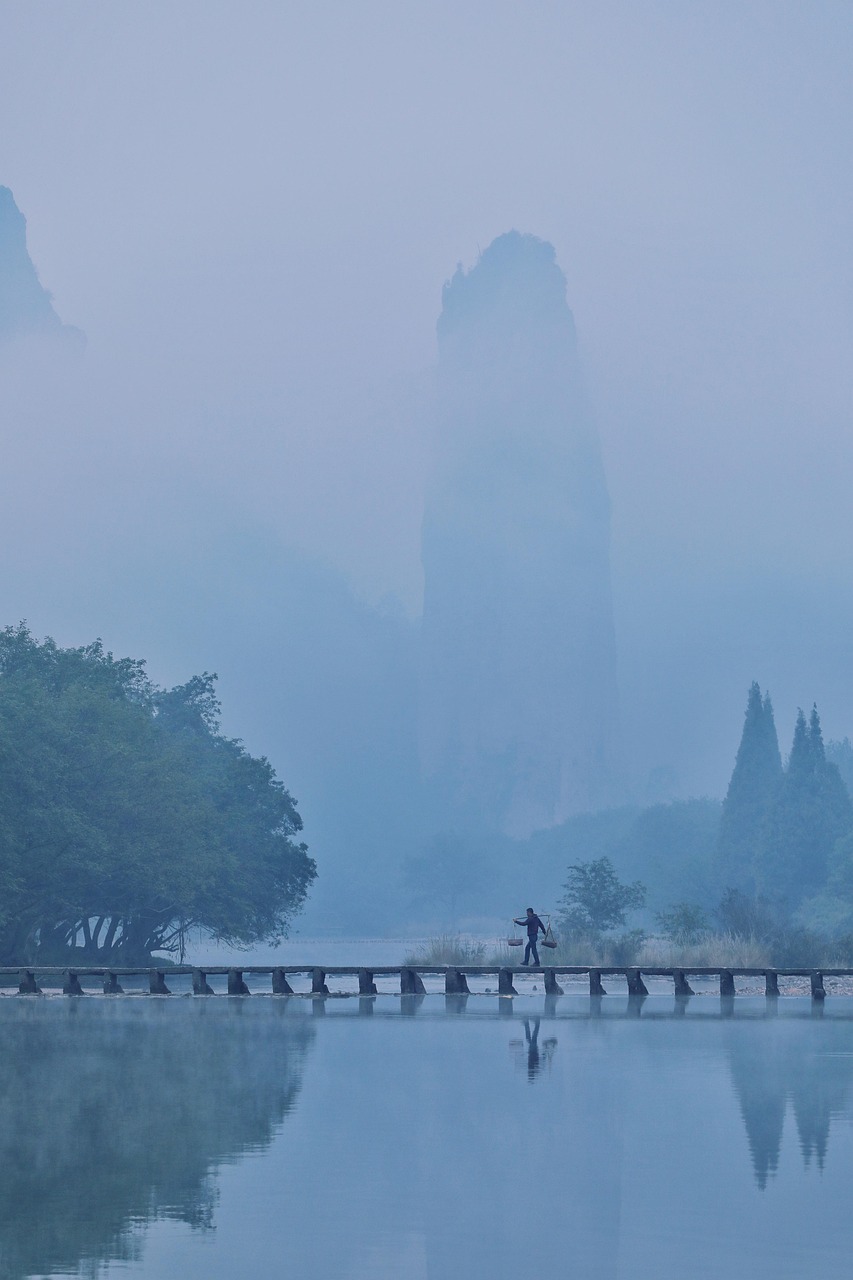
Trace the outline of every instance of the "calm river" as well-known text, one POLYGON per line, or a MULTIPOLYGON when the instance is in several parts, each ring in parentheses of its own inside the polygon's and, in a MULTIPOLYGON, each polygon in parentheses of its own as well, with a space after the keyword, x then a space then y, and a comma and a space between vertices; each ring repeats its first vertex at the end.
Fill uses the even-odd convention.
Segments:
POLYGON ((500 1001, 494 996, 309 1000, 263 996, 197 999, 176 997, 0 997, 0 1274, 4 1280, 50 1276, 122 1277, 149 1280, 279 1280, 498 1280, 535 1275, 583 1280, 826 1280, 849 1275, 853 1256, 853 998, 830 997, 822 1011, 805 998, 648 998, 565 996, 548 1005, 541 994, 500 1001))

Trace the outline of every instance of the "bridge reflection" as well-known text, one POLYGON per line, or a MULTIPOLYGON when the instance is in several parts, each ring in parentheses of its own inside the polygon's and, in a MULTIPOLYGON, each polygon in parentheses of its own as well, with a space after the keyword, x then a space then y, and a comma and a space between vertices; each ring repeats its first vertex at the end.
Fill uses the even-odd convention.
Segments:
MULTIPOLYGON (((824 1168, 833 1127, 849 1118, 853 1068, 853 1001, 705 996, 500 996, 464 994, 152 1001, 138 998, 0 1000, 0 1274, 7 1280, 61 1273, 95 1274, 109 1262, 129 1262, 141 1253, 140 1225, 165 1218, 206 1234, 214 1226, 219 1168, 271 1145, 277 1129, 299 1104, 302 1079, 323 1044, 325 1087, 347 1099, 337 1116, 349 1126, 354 1161, 366 1141, 378 1147, 374 1181, 387 1176, 389 1204, 405 1188, 405 1205, 434 1193, 431 1171, 464 1130, 471 1145, 471 1177, 490 1177, 496 1198, 511 1194, 498 1169, 506 1143, 523 1144, 528 1104, 551 1115, 556 1179, 580 1178, 572 1195, 612 1207, 620 1203, 625 1132, 668 1115, 674 1087, 693 1105, 713 1080, 717 1107, 727 1108, 726 1159, 735 1151, 742 1125, 741 1169, 748 1157, 756 1185, 764 1190, 779 1168, 784 1145, 796 1141, 804 1168, 824 1168), (519 1096, 506 1062, 507 1045, 517 1072, 535 1088, 519 1096), (582 1179, 573 1158, 561 1165, 563 1143, 578 1153, 582 1179), (495 1127, 494 1098, 504 1099, 500 1126, 495 1127), (389 1115, 394 1139, 383 1142, 383 1122, 389 1115), (420 1168, 426 1182, 408 1185, 420 1168)), ((335 1140, 322 1127, 310 1135, 322 1150, 335 1140)))

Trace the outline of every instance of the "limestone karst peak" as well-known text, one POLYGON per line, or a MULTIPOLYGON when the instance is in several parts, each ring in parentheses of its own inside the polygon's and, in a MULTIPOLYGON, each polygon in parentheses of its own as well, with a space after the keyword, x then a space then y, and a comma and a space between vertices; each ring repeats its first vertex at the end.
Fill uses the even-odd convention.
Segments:
POLYGON ((423 526, 424 606, 422 637, 420 741, 423 775, 448 813, 489 823, 518 838, 562 822, 571 814, 620 802, 622 791, 609 556, 610 507, 597 432, 584 389, 564 277, 551 244, 513 230, 492 242, 469 271, 459 268, 443 290, 430 475, 423 526))
POLYGON ((0 186, 0 341, 21 337, 37 336, 62 339, 79 345, 84 338, 80 331, 62 323, 54 308, 51 296, 41 283, 27 247, 26 220, 16 203, 12 192, 8 187, 0 186))

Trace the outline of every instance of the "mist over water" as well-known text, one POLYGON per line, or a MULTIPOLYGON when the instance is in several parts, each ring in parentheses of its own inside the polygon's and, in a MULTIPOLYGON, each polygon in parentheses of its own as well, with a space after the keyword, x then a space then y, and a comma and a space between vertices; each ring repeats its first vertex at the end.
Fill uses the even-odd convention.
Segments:
POLYGON ((853 1001, 835 996, 818 1017, 810 1000, 699 996, 682 1002, 654 994, 647 999, 525 996, 510 1001, 474 995, 466 998, 285 999, 4 999, 0 1001, 2 1274, 12 1280, 48 1275, 231 1277, 292 1271, 309 1279, 369 1276, 437 1280, 459 1273, 516 1276, 534 1251, 538 1268, 610 1280, 702 1276, 783 1280, 848 1274, 847 1196, 853 1165, 853 1001))

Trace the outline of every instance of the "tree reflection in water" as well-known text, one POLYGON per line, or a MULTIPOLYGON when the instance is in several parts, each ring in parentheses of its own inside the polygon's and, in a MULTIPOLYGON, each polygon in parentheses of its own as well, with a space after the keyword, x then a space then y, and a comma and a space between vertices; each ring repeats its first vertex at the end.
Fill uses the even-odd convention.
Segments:
POLYGON ((211 1228, 216 1197, 215 1168, 223 1160, 268 1147, 278 1126, 294 1104, 299 1089, 302 1063, 315 1031, 301 1011, 285 1000, 74 1000, 69 999, 3 1000, 0 1039, 0 1273, 4 1280, 95 1267, 108 1260, 131 1260, 141 1251, 139 1224, 166 1217, 202 1230, 211 1228))
MULTIPOLYGON (((409 1232, 421 1232, 434 1275, 475 1274, 484 1248, 481 1231, 464 1232, 471 1213, 508 1224, 546 1212, 551 1196, 574 1206, 568 1239, 585 1277, 617 1275, 621 1214, 629 1220, 635 1198, 622 1195, 635 1152, 650 1182, 666 1165, 648 1161, 663 1130, 673 1135, 703 1106, 730 1099, 719 1124, 676 1151, 688 1187, 695 1167, 722 1167, 733 1150, 745 1175, 746 1135, 756 1185, 763 1190, 779 1166, 786 1122, 797 1130, 803 1165, 823 1169, 832 1122, 849 1115, 853 1027, 848 1003, 815 1013, 809 1003, 707 998, 506 999, 472 996, 308 1000, 294 999, 0 998, 0 1276, 8 1280, 63 1271, 96 1275, 99 1266, 142 1256, 145 1224, 162 1218, 206 1232, 214 1225, 219 1165, 270 1147, 279 1125, 296 1104, 308 1048, 316 1042, 319 1088, 305 1091, 302 1123, 284 1126, 278 1173, 255 1246, 281 1239, 320 1275, 335 1275, 352 1237, 370 1251, 381 1233, 368 1212, 377 1203, 409 1232), (522 1145, 536 1131, 554 1184, 528 1186, 508 1173, 507 1154, 522 1145), (293 1229, 324 1197, 335 1201, 334 1229, 296 1243, 293 1229), (511 1034, 519 1083, 493 1053, 511 1034), (452 1151, 454 1177, 434 1176, 445 1167, 452 1151), (557 1032, 567 1048, 556 1058, 557 1032)), ((512 1236, 495 1236, 491 1274, 499 1275, 514 1246, 512 1236)))
POLYGON ((764 1190, 770 1177, 777 1172, 786 1116, 792 1112, 805 1168, 813 1161, 823 1170, 832 1119, 846 1113, 853 1071, 849 1022, 825 1019, 818 1034, 806 1035, 802 1022, 781 1018, 759 1038, 749 1035, 749 1026, 735 1024, 728 1028, 727 1047, 731 1076, 746 1131, 756 1182, 764 1190))

